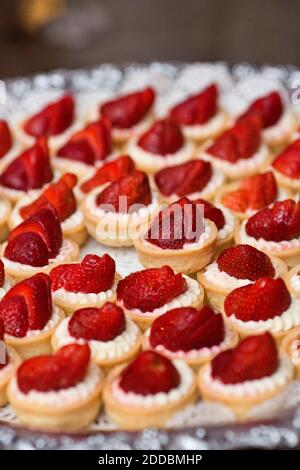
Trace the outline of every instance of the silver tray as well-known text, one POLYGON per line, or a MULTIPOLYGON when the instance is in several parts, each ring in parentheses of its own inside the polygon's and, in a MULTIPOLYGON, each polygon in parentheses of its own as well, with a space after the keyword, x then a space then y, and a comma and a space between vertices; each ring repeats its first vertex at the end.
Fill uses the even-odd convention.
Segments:
MULTIPOLYGON (((287 409, 282 409, 277 403, 273 403, 273 411, 268 419, 252 421, 241 424, 235 424, 229 419, 223 419, 223 424, 217 424, 217 419, 208 419, 206 424, 195 422, 190 415, 185 427, 174 425, 165 430, 148 429, 138 432, 119 432, 102 418, 101 426, 95 426, 88 430, 79 434, 47 433, 25 429, 16 423, 9 407, 0 414, 0 449, 73 449, 122 450, 137 449, 148 450, 174 449, 190 450, 252 448, 300 448, 300 381, 294 390, 299 399, 287 409)), ((118 66, 105 64, 88 69, 70 70, 56 70, 50 73, 5 80, 7 101, 5 105, 0 105, 0 116, 9 118, 14 113, 25 111, 32 94, 42 95, 49 91, 67 89, 75 92, 84 97, 100 91, 105 95, 122 90, 131 89, 149 83, 155 86, 161 95, 179 87, 184 94, 186 87, 193 85, 193 77, 197 77, 197 68, 201 64, 170 63, 131 64, 118 66), (186 72, 190 73, 188 85, 182 78, 186 72)), ((216 64, 206 64, 207 67, 217 67, 224 80, 224 86, 230 86, 227 80, 235 82, 258 72, 269 78, 278 79, 286 88, 291 94, 294 83, 300 84, 300 70, 290 66, 268 66, 256 67, 249 64, 238 64, 231 67, 221 62, 216 64)), ((134 252, 130 249, 125 251, 111 252, 120 264, 120 274, 125 274, 138 266, 138 262, 134 252)), ((95 242, 89 241, 82 253, 103 251, 104 247, 95 246, 95 242)), ((296 106, 295 111, 300 114, 296 106)), ((206 414, 210 412, 207 407, 206 414)))

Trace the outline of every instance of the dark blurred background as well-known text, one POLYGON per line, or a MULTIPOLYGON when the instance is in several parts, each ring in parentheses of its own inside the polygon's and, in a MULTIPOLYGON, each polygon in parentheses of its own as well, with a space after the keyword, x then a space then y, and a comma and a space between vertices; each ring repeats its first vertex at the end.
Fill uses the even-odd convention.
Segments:
POLYGON ((104 62, 114 62, 163 60, 206 61, 225 60, 231 63, 246 61, 256 63, 288 63, 300 65, 300 0, 121 0, 0 0, 1 9, 0 18, 0 76, 4 77, 28 74, 62 67, 73 68, 98 64, 104 62))

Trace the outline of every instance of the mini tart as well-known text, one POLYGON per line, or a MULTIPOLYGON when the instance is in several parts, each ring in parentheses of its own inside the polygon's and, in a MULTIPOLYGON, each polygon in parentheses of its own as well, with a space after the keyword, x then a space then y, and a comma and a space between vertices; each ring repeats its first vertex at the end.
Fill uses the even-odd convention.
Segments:
POLYGON ((52 338, 52 345, 54 352, 66 345, 75 343, 82 344, 86 343, 90 346, 92 362, 94 362, 106 370, 120 364, 130 362, 137 354, 141 347, 141 334, 139 328, 133 321, 128 318, 126 320, 126 328, 120 335, 109 341, 88 340, 76 338, 72 336, 68 329, 70 318, 65 318, 58 326, 53 333, 52 338))
POLYGON ((225 336, 223 340, 220 344, 210 347, 204 347, 198 350, 194 349, 189 351, 184 351, 180 350, 176 351, 171 351, 166 348, 162 345, 159 345, 154 348, 151 345, 149 340, 150 332, 150 328, 144 333, 143 338, 142 345, 143 343, 143 349, 153 349, 158 352, 164 355, 173 360, 178 359, 183 360, 191 367, 196 371, 201 366, 212 359, 221 352, 234 347, 238 344, 239 339, 238 334, 229 326, 225 326, 225 336))
POLYGON ((121 277, 118 273, 116 273, 114 282, 111 289, 97 293, 70 292, 63 288, 61 288, 55 291, 52 291, 52 298, 54 303, 64 311, 66 315, 71 315, 75 311, 82 308, 99 308, 107 302, 115 302, 116 298, 116 292, 117 284, 121 277))
POLYGON ((6 405, 8 401, 7 394, 7 388, 8 384, 15 374, 16 370, 21 363, 21 359, 16 351, 12 348, 8 346, 7 351, 9 358, 9 363, 0 369, 0 407, 6 405))
POLYGON ((298 125, 297 119, 295 113, 290 109, 286 109, 276 124, 267 128, 263 129, 262 133, 263 139, 272 149, 273 151, 277 151, 282 148, 291 140, 292 136, 297 129, 298 125))
POLYGON ((149 242, 142 237, 141 237, 134 241, 134 245, 140 261, 142 265, 148 268, 153 268, 160 267, 164 265, 169 265, 174 271, 189 274, 193 273, 201 269, 209 263, 213 258, 216 245, 217 235, 217 230, 215 224, 207 219, 205 219, 205 230, 201 235, 198 241, 194 243, 186 243, 182 249, 163 249, 149 242))
POLYGON ((3 243, 0 249, 1 254, 1 258, 5 266, 6 271, 14 280, 18 281, 24 279, 33 275, 39 272, 47 273, 53 268, 63 263, 66 263, 74 261, 79 258, 79 247, 76 243, 72 241, 67 239, 63 239, 62 245, 58 254, 55 258, 49 260, 49 263, 46 265, 41 267, 37 267, 16 262, 10 260, 4 256, 4 253, 7 242, 3 243))
POLYGON ((253 237, 249 236, 246 232, 245 227, 247 221, 244 221, 236 232, 235 235, 235 244, 247 244, 251 245, 260 250, 266 252, 269 256, 274 257, 274 256, 279 258, 286 263, 288 267, 292 267, 300 263, 300 239, 296 238, 288 241, 279 241, 281 242, 268 241, 261 238, 257 240, 253 237))
MULTIPOLYGON (((61 223, 62 230, 64 237, 68 238, 76 243, 81 246, 85 243, 88 236, 84 221, 83 214, 78 206, 77 210, 61 223)), ((20 213, 20 209, 24 206, 28 205, 33 202, 37 198, 28 195, 23 198, 17 202, 10 215, 8 222, 9 229, 11 230, 24 221, 24 220, 20 213)))
POLYGON ((152 174, 166 167, 186 162, 192 159, 194 152, 194 144, 190 141, 186 140, 184 144, 178 151, 173 154, 164 155, 153 154, 145 150, 138 145, 138 137, 134 137, 130 139, 126 148, 127 153, 131 156, 135 163, 137 168, 147 173, 152 174))
POLYGON ((210 146, 211 142, 207 142, 200 150, 201 154, 200 155, 201 159, 210 161, 215 168, 223 172, 226 178, 230 181, 234 180, 238 180, 254 174, 267 168, 271 160, 270 152, 268 148, 265 144, 261 144, 257 151, 249 158, 245 159, 241 159, 234 163, 229 162, 221 159, 210 154, 205 151, 210 146))
POLYGON ((189 277, 190 276, 182 275, 186 281, 187 285, 187 290, 170 301, 161 307, 157 308, 150 312, 143 312, 138 309, 128 309, 124 306, 122 301, 117 300, 117 304, 124 310, 125 315, 138 324, 138 325, 143 331, 150 326, 157 317, 170 310, 174 308, 181 307, 189 307, 200 308, 203 306, 204 298, 204 293, 203 289, 199 283, 195 280, 189 277))
POLYGON ((174 365, 177 369, 181 380, 180 385, 167 393, 159 393, 150 395, 141 395, 130 392, 128 393, 122 390, 119 385, 119 378, 124 366, 119 366, 113 369, 109 374, 106 379, 103 392, 103 400, 107 415, 123 430, 138 430, 153 426, 160 428, 164 427, 172 415, 184 408, 186 406, 195 402, 197 397, 196 382, 192 371, 187 364, 182 361, 174 361, 174 365))
POLYGON ((103 190, 106 184, 90 192, 86 197, 82 203, 81 208, 84 215, 86 226, 89 233, 92 237, 105 245, 118 247, 123 246, 132 246, 137 235, 145 232, 148 226, 158 213, 160 208, 156 193, 152 192, 153 201, 146 207, 141 207, 138 211, 129 213, 107 212, 104 211, 96 205, 96 198, 103 190))
MULTIPOLYGON (((216 191, 215 198, 215 202, 218 204, 222 204, 222 198, 227 194, 239 189, 240 183, 239 181, 235 181, 224 185, 216 191)), ((227 209, 234 213, 237 218, 242 221, 246 219, 252 215, 257 211, 255 210, 249 209, 245 212, 238 212, 228 208, 227 209)), ((279 186, 278 191, 278 196, 276 200, 283 200, 287 198, 291 197, 292 193, 289 189, 285 188, 280 188, 279 186)))
POLYGON ((42 392, 31 390, 28 394, 24 394, 18 386, 17 379, 13 378, 8 387, 8 396, 10 404, 16 413, 21 423, 31 428, 42 429, 54 431, 77 431, 84 428, 94 421, 99 412, 101 405, 101 399, 100 397, 103 384, 103 374, 96 364, 90 364, 84 380, 72 387, 55 391, 42 392))
POLYGON ((251 409, 252 407, 261 403, 266 400, 270 399, 282 392, 287 385, 291 382, 294 376, 294 369, 289 359, 286 355, 281 355, 278 369, 272 375, 255 380, 250 380, 235 384, 223 384, 220 380, 212 378, 211 371, 211 364, 206 364, 200 369, 198 377, 198 386, 203 400, 216 401, 225 405, 231 408, 239 419, 243 419, 251 409))
POLYGON ((212 139, 216 137, 220 134, 227 128, 228 118, 226 114, 223 110, 219 109, 213 117, 203 124, 189 125, 182 125, 182 131, 185 137, 188 139, 195 141, 195 143, 200 143, 208 139, 212 139))
POLYGON ((45 326, 42 330, 28 330, 27 334, 23 337, 15 337, 6 333, 4 337, 6 343, 14 348, 18 353, 23 360, 27 359, 31 357, 50 354, 52 352, 51 343, 51 338, 52 334, 55 329, 64 318, 64 314, 62 310, 54 306, 53 309, 52 316, 45 326))
POLYGON ((295 327, 297 328, 292 329, 289 333, 283 340, 281 344, 281 349, 283 353, 287 354, 290 358, 290 359, 296 370, 296 374, 298 379, 300 378, 300 351, 299 347, 300 343, 300 327, 295 327))
POLYGON ((300 300, 294 297, 291 297, 291 303, 288 309, 281 314, 267 320, 251 321, 245 322, 235 317, 235 315, 227 316, 223 308, 221 309, 225 322, 230 325, 235 329, 241 338, 243 338, 247 336, 260 334, 269 331, 276 340, 278 345, 280 345, 283 338, 295 327, 300 326, 300 300))
POLYGON ((4 241, 7 237, 8 233, 8 223, 11 211, 11 206, 10 202, 6 199, 1 198, 0 203, 0 241, 4 241))
MULTIPOLYGON (((220 271, 218 267, 217 262, 213 262, 201 271, 197 273, 197 278, 200 284, 204 287, 206 299, 211 306, 218 311, 222 309, 225 298, 233 289, 249 284, 253 283, 253 281, 246 279, 238 279, 228 274, 224 271, 220 271)), ((281 259, 274 257, 270 258, 276 272, 276 277, 285 277, 287 273, 287 266, 281 259)))

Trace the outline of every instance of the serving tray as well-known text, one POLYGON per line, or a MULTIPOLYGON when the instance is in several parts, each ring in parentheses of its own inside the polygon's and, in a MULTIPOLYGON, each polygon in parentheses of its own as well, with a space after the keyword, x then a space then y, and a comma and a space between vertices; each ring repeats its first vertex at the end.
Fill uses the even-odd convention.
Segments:
MULTIPOLYGON (((300 446, 300 381, 294 381, 283 394, 254 408, 247 423, 236 423, 233 414, 229 408, 216 403, 200 402, 187 408, 173 417, 165 430, 146 429, 140 432, 119 432, 103 413, 88 429, 80 434, 60 434, 32 431, 20 426, 11 408, 7 406, 0 409, 0 448, 21 449, 145 449, 229 449, 249 447, 274 448, 282 447, 291 448, 300 446)), ((5 80, 6 88, 6 104, 0 104, 0 116, 9 119, 13 114, 33 111, 38 106, 65 89, 73 91, 78 96, 79 112, 84 113, 89 105, 96 100, 102 100, 118 91, 128 91, 150 84, 156 88, 158 96, 156 113, 161 114, 177 93, 193 92, 203 75, 217 77, 219 85, 226 91, 239 79, 244 78, 259 72, 264 76, 281 81, 290 94, 300 78, 300 70, 290 66, 264 66, 259 68, 249 64, 238 64, 231 67, 224 63, 207 64, 165 63, 152 63, 150 64, 130 64, 119 66, 105 64, 88 69, 72 70, 56 70, 50 73, 5 80)), ((119 272, 122 276, 142 268, 132 247, 125 249, 104 247, 90 238, 87 243, 81 250, 81 257, 90 252, 99 254, 107 252, 115 259, 119 272)), ((295 112, 300 116, 300 106, 294 106, 295 112)))

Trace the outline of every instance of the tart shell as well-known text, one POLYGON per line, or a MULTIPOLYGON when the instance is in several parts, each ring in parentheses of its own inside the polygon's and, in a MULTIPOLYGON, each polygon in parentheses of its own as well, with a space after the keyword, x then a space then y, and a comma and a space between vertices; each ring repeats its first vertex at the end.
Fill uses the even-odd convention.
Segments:
POLYGON ((8 346, 7 350, 12 367, 10 372, 9 373, 4 375, 2 379, 0 377, 0 407, 1 407, 7 404, 8 400, 7 393, 7 388, 8 384, 15 374, 16 370, 21 363, 21 359, 19 355, 13 348, 9 347, 8 346))

